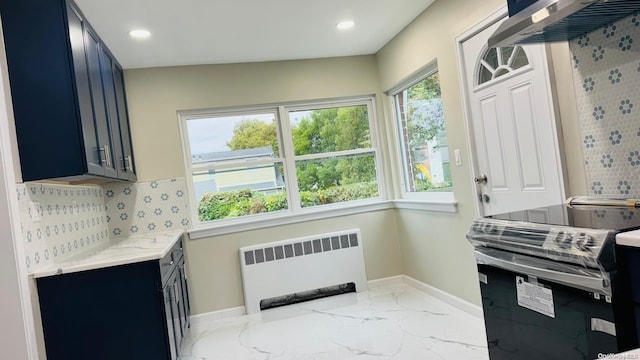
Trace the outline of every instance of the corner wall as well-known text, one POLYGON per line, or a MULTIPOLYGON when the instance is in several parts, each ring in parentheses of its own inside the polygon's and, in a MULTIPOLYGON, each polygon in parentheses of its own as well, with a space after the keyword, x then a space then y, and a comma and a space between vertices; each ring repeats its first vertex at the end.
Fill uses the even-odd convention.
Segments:
MULTIPOLYGON (((472 247, 466 240, 465 234, 475 214, 475 195, 472 191, 469 151, 465 133, 463 102, 461 92, 456 50, 456 37, 503 5, 505 1, 437 0, 380 51, 377 56, 382 91, 387 91, 413 73, 436 59, 439 68, 448 145, 451 152, 460 148, 463 165, 451 167, 455 198, 458 202, 458 212, 453 214, 407 210, 397 210, 399 238, 403 256, 405 274, 470 302, 480 305, 480 294, 472 247)), ((385 101, 385 116, 392 120, 391 109, 385 101)))
MULTIPOLYGON (((353 57, 241 64, 189 66, 126 70, 125 76, 133 142, 139 182, 184 177, 185 173, 177 111, 184 110, 242 106, 368 95, 376 95, 381 146, 386 148, 386 136, 376 60, 374 56, 358 56, 353 57)), ((244 305, 238 251, 240 247, 273 241, 353 228, 361 228, 368 280, 402 274, 402 261, 397 236, 396 218, 393 209, 369 213, 326 219, 188 241, 185 247, 193 313, 198 314, 244 305)))

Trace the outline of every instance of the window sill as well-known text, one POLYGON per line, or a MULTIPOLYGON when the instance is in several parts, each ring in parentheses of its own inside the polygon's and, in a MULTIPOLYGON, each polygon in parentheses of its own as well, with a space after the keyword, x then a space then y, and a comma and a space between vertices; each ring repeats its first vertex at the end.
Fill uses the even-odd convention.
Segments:
POLYGON ((457 201, 428 201, 406 200, 395 200, 393 201, 382 201, 373 203, 361 204, 347 207, 331 208, 327 208, 315 211, 293 215, 289 213, 284 214, 274 217, 250 221, 246 221, 229 224, 204 224, 188 231, 190 239, 194 240, 208 237, 277 226, 292 224, 300 222, 318 220, 351 215, 375 211, 391 209, 406 209, 428 211, 433 211, 453 213, 457 212, 457 201))
POLYGON ((454 200, 450 201, 436 201, 414 200, 409 200, 406 199, 402 200, 393 200, 394 208, 399 209, 419 210, 426 211, 433 211, 453 213, 457 213, 457 201, 454 200))
POLYGON ((285 213, 268 218, 256 219, 228 224, 203 224, 196 228, 187 231, 191 240, 238 232, 291 224, 307 221, 318 220, 351 215, 375 211, 385 210, 394 208, 393 202, 389 201, 377 201, 364 204, 359 204, 347 207, 343 206, 337 207, 329 207, 312 211, 297 214, 285 213))

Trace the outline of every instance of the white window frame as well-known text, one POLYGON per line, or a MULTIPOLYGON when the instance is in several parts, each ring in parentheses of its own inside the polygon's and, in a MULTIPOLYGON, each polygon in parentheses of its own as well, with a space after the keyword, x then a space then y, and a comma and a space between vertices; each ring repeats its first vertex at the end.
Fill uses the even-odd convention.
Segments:
MULTIPOLYGON (((409 76, 385 93, 388 97, 393 119, 393 130, 396 141, 395 152, 397 168, 395 170, 401 175, 397 187, 402 199, 395 201, 397 207, 401 208, 418 209, 423 209, 448 212, 455 212, 457 203, 453 191, 436 191, 414 192, 407 191, 407 185, 406 183, 408 175, 406 167, 407 161, 404 149, 404 143, 402 129, 395 99, 396 95, 439 71, 438 65, 436 59, 409 76)), ((446 115, 445 117, 445 128, 446 126, 446 115)))
POLYGON ((179 111, 178 116, 185 166, 185 176, 190 204, 191 222, 194 228, 188 232, 192 239, 237 231, 330 217, 342 216, 349 214, 392 208, 393 204, 386 200, 386 195, 380 146, 378 123, 374 96, 322 100, 279 104, 198 110, 179 111), (195 171, 212 167, 220 168, 222 166, 194 166, 188 136, 187 121, 215 117, 260 114, 274 112, 280 149, 279 157, 267 160, 254 160, 242 164, 247 166, 269 163, 283 163, 285 168, 285 179, 288 202, 288 210, 250 215, 235 218, 210 221, 199 221, 193 175, 195 171), (300 201, 295 165, 297 161, 327 158, 334 156, 354 155, 363 153, 371 153, 375 156, 376 171, 379 193, 379 197, 303 208, 300 201), (338 107, 359 106, 367 106, 371 144, 371 148, 294 156, 293 142, 289 112, 338 107))

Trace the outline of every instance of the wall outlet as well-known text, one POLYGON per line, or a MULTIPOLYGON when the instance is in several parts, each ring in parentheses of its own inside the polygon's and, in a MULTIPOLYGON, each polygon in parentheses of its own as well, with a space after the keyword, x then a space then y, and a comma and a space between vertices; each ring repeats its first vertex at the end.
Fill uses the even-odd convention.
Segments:
POLYGON ((455 149, 454 152, 455 159, 455 163, 457 166, 461 166, 462 165, 462 161, 461 156, 460 149, 455 149))

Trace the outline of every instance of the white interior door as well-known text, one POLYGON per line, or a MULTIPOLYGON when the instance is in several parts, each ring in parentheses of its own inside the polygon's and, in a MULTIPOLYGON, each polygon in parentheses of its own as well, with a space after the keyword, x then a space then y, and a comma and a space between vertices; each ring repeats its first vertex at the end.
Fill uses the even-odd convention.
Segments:
POLYGON ((461 68, 464 73, 464 84, 473 160, 480 215, 489 215, 561 203, 564 199, 564 190, 557 133, 544 45, 532 45, 489 49, 486 44, 488 39, 504 18, 493 23, 487 21, 486 27, 473 35, 459 41, 461 68))

